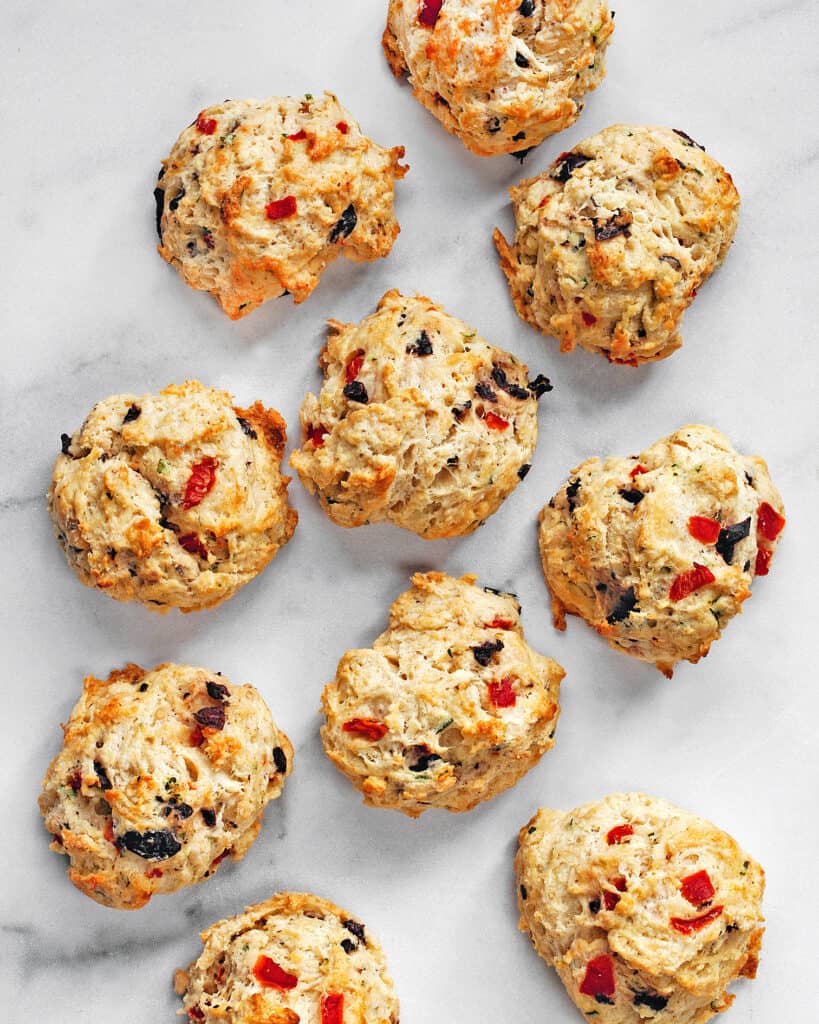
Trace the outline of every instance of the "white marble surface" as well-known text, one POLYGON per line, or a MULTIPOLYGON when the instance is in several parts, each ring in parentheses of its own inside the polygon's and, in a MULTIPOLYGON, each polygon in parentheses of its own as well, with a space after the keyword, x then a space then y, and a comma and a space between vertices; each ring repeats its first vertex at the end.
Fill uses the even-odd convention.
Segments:
POLYGON ((2 988, 9 1021, 170 1023, 177 1008, 170 974, 198 953, 197 930, 280 888, 311 889, 352 909, 385 943, 406 1023, 434 1021, 571 1022, 581 1019, 516 927, 511 862, 516 830, 541 803, 567 807, 617 789, 644 789, 688 807, 726 826, 768 868, 767 930, 759 980, 741 984, 729 1021, 763 1024, 815 1020, 816 814, 815 526, 817 505, 816 296, 818 149, 815 126, 817 6, 796 0, 635 0, 619 3, 606 80, 575 127, 531 154, 522 170, 512 157, 473 158, 390 77, 379 46, 386 0, 306 2, 34 4, 11 0, 3 8, 0 54, 4 71, 2 191, 3 236, 2 515, 6 676, 2 720, 3 807, 2 988), (301 518, 295 538, 259 579, 214 612, 160 617, 80 587, 52 538, 43 498, 62 431, 75 429, 95 400, 119 391, 151 390, 193 376, 279 408, 293 428, 303 392, 318 385, 316 362, 326 316, 359 320, 389 286, 428 293, 556 382, 541 408, 541 440, 530 477, 477 535, 462 541, 427 543, 383 525, 346 533, 331 524, 295 480, 290 489, 301 518), (296 771, 244 863, 225 866, 214 880, 125 914, 99 907, 70 887, 63 859, 49 852, 35 803, 39 784, 85 673, 103 674, 128 660, 201 663, 259 686, 297 747, 296 771), (692 420, 723 428, 742 450, 764 454, 785 499, 789 525, 771 572, 704 663, 680 666, 672 681, 610 650, 577 620, 563 636, 553 631, 536 556, 534 516, 571 467, 594 452, 628 453, 692 420), (592 131, 627 120, 685 128, 731 169, 744 201, 737 240, 725 266, 704 289, 683 322, 684 348, 665 362, 635 372, 580 353, 570 357, 517 321, 489 240, 493 225, 512 226, 504 189, 592 131), (562 662, 568 670, 556 747, 515 789, 464 817, 431 812, 418 822, 366 808, 323 755, 317 734, 319 693, 345 648, 369 644, 412 570, 435 567, 519 592, 529 641, 562 662), (234 325, 206 295, 189 291, 155 253, 152 189, 160 158, 202 105, 225 98, 315 91, 335 89, 371 135, 384 145, 405 144, 412 171, 399 188, 400 237, 390 259, 365 267, 339 261, 300 308, 283 298, 234 325))

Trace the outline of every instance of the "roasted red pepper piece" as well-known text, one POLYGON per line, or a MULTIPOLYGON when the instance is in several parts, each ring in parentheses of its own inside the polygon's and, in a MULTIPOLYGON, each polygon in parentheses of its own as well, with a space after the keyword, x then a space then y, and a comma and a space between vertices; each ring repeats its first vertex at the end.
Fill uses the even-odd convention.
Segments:
POLYGON ((619 844, 625 838, 634 834, 634 830, 631 824, 625 823, 614 827, 608 832, 606 837, 608 845, 612 845, 619 844))
POLYGON ((611 911, 616 907, 620 900, 619 893, 626 892, 626 879, 620 876, 610 881, 611 883, 618 892, 603 891, 605 909, 611 911))
POLYGON ((204 559, 207 559, 208 555, 207 549, 199 536, 194 533, 180 535, 178 539, 180 546, 191 554, 195 554, 204 559))
POLYGON ((105 840, 116 846, 118 845, 114 832, 112 817, 108 817, 104 828, 103 837, 105 840))
POLYGON ((197 116, 196 126, 199 131, 210 136, 215 133, 217 126, 217 120, 212 118, 204 118, 204 112, 202 112, 197 116))
POLYGON ((298 977, 285 971, 269 957, 261 954, 254 965, 253 973, 258 982, 264 986, 284 990, 293 989, 298 983, 298 977))
POLYGON ((307 440, 311 442, 315 448, 323 447, 325 436, 329 433, 329 429, 320 424, 307 426, 307 440))
POLYGON ((350 356, 346 365, 345 372, 346 383, 350 383, 356 379, 362 367, 364 360, 364 352, 356 352, 350 356))
POLYGON ((719 536, 721 525, 717 520, 701 516, 691 516, 688 520, 688 531, 691 536, 705 544, 712 544, 716 542, 719 536))
POLYGON ((715 581, 715 576, 709 568, 695 562, 693 568, 677 576, 672 583, 669 593, 670 600, 675 602, 681 600, 697 590, 715 581))
POLYGON ((670 921, 672 927, 681 934, 688 935, 700 930, 721 916, 723 912, 724 907, 720 905, 712 908, 702 915, 698 917, 690 919, 672 917, 670 921))
POLYGON ((197 1021, 203 1021, 205 1018, 203 1011, 199 1007, 195 1006, 188 1009, 187 1012, 189 1019, 197 1021))
POLYGON ((161 868, 156 867, 146 873, 146 878, 158 878, 163 877, 163 872, 161 868))
POLYGON ((514 706, 516 703, 516 694, 513 688, 513 677, 509 676, 502 679, 496 682, 489 682, 487 686, 491 703, 496 707, 501 708, 514 706))
POLYGON ((443 4, 443 0, 421 0, 421 4, 418 16, 418 23, 427 27, 434 27, 438 19, 443 4))
POLYGON ((287 136, 288 140, 293 141, 301 141, 307 138, 306 130, 301 129, 295 133, 291 134, 287 136))
POLYGON ((581 315, 583 322, 586 326, 594 326, 597 322, 597 318, 592 314, 586 311, 582 311, 581 315))
POLYGON ((265 210, 266 217, 271 220, 277 220, 286 218, 294 215, 297 211, 297 203, 294 196, 287 196, 266 205, 265 210))
POLYGON ((759 548, 757 552, 755 567, 755 576, 762 576, 768 575, 770 563, 773 555, 773 550, 765 548, 759 548))
POLYGON ((343 993, 331 993, 322 996, 320 1005, 321 1015, 321 1024, 343 1024, 343 1007, 344 997, 343 993))
POLYGON ((491 411, 485 413, 484 421, 489 428, 494 430, 501 431, 507 429, 509 425, 509 421, 499 416, 491 411))
POLYGON ((343 121, 339 121, 336 125, 337 130, 342 134, 346 135, 349 131, 349 127, 347 123, 343 121))
POLYGON ((784 527, 786 522, 785 518, 780 514, 767 502, 762 502, 758 511, 757 525, 758 533, 762 535, 767 540, 771 541, 775 540, 784 527))
POLYGON ((595 998, 601 997, 603 1001, 608 1001, 615 995, 616 985, 613 958, 608 954, 601 954, 588 962, 584 977, 579 987, 580 993, 595 998))
POLYGON ((681 880, 681 893, 688 902, 695 906, 699 906, 711 900, 715 894, 715 890, 707 871, 701 870, 681 880))
POLYGON ((354 718, 344 723, 342 727, 343 731, 359 735, 371 741, 376 741, 381 739, 389 731, 385 724, 374 719, 364 718, 354 718))
POLYGON ((197 747, 201 746, 204 741, 204 735, 200 726, 197 723, 191 731, 189 735, 189 744, 192 746, 197 747))
POLYGON ((648 468, 638 463, 631 471, 629 475, 632 479, 641 474, 648 472, 648 468))
POLYGON ((485 624, 485 628, 499 629, 504 630, 510 630, 513 628, 513 624, 511 620, 498 617, 496 617, 490 622, 485 624))
POLYGON ((205 497, 209 494, 215 483, 218 462, 208 455, 192 467, 191 474, 186 486, 183 502, 183 509, 188 510, 200 504, 205 497))

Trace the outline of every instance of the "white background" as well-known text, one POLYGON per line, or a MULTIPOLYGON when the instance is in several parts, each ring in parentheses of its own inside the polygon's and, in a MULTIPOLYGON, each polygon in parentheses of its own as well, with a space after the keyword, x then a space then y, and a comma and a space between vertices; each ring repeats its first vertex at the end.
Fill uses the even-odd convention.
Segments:
POLYGON ((512 157, 474 158, 392 79, 379 47, 387 0, 241 3, 15 3, 5 4, 0 45, 2 89, 2 518, 6 676, 3 684, 2 985, 11 1021, 169 1023, 179 1005, 171 990, 171 971, 199 954, 198 929, 282 888, 314 891, 347 907, 384 942, 406 1024, 580 1021, 557 980, 517 930, 511 865, 517 830, 540 805, 568 807, 615 790, 641 789, 692 809, 727 828, 768 869, 767 930, 758 982, 740 984, 730 1021, 772 1023, 815 1019, 817 849, 816 658, 816 436, 817 142, 815 126, 817 8, 809 2, 707 0, 619 2, 606 79, 575 126, 530 154, 523 169, 512 157), (540 405, 540 441, 531 474, 494 518, 467 540, 429 543, 385 525, 345 531, 331 524, 295 479, 290 491, 301 518, 294 538, 264 574, 216 611, 162 617, 83 588, 71 574, 53 537, 43 501, 61 432, 76 429, 94 402, 112 393, 153 391, 192 376, 232 391, 241 405, 259 398, 283 412, 295 441, 300 400, 320 383, 316 363, 326 317, 358 321, 391 286, 427 294, 556 383, 540 405), (226 863, 214 879, 128 914, 98 907, 67 883, 65 859, 51 853, 36 807, 39 784, 87 672, 102 676, 131 659, 147 666, 166 660, 204 665, 259 687, 297 748, 295 772, 244 863, 226 863), (578 619, 561 635, 553 630, 536 553, 535 514, 580 460, 597 453, 630 454, 688 422, 707 422, 726 432, 739 450, 765 456, 785 502, 788 525, 770 573, 703 663, 679 667, 670 683, 652 668, 613 652, 578 619), (513 230, 505 189, 587 135, 618 121, 667 124, 688 131, 731 170, 744 201, 737 238, 725 265, 705 287, 683 321, 684 347, 665 362, 634 370, 580 352, 567 356, 516 318, 490 241, 493 226, 513 230), (323 755, 318 736, 318 697, 345 649, 370 644, 414 569, 478 572, 481 582, 518 592, 528 641, 568 669, 555 748, 515 789, 464 816, 431 811, 418 821, 368 808, 323 755), (190 291, 156 253, 152 191, 160 160, 201 107, 221 99, 319 91, 335 90, 368 134, 385 147, 404 143, 412 170, 398 188, 399 239, 390 258, 364 267, 338 260, 303 306, 283 298, 232 324, 207 294, 190 291))

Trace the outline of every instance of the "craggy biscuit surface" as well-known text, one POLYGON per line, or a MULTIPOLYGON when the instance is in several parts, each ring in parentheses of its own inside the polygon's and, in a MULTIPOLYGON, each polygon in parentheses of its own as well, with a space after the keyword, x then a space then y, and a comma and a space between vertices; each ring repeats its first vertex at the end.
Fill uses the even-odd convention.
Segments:
POLYGON ((552 747, 559 711, 559 687, 565 672, 556 662, 536 652, 525 643, 515 596, 474 586, 474 575, 457 579, 435 572, 413 576, 413 587, 393 602, 388 628, 369 649, 348 651, 340 661, 335 680, 324 689, 321 705, 327 720, 320 731, 327 755, 373 806, 397 809, 415 818, 430 806, 463 812, 513 786, 552 747))
POLYGON ((647 1020, 677 1024, 701 1024, 729 1007, 734 998, 725 988, 738 977, 755 977, 762 935, 763 869, 726 833, 704 820, 659 799, 635 793, 613 795, 567 812, 542 809, 521 829, 515 862, 521 929, 528 932, 539 955, 556 969, 568 993, 583 1014, 601 1024, 637 1024, 647 1020))
POLYGON ((754 575, 765 575, 784 523, 782 500, 761 457, 738 455, 724 435, 709 426, 690 425, 661 440, 637 456, 587 460, 573 471, 568 481, 540 512, 539 545, 545 578, 551 592, 556 627, 565 629, 565 611, 581 616, 616 649, 654 664, 669 677, 677 660, 699 661, 749 595, 754 575))
POLYGON ((604 54, 615 25, 604 0, 445 0, 390 0, 382 47, 396 77, 407 73, 417 99, 474 153, 484 156, 525 151, 574 123, 583 108, 582 97, 598 86, 604 77, 604 54))
POLYGON ((507 352, 492 346, 468 326, 423 296, 407 297, 394 290, 383 295, 376 312, 357 325, 329 321, 329 340, 319 359, 326 378, 320 395, 307 394, 301 409, 302 445, 289 459, 307 490, 318 495, 326 514, 340 526, 350 527, 386 520, 429 539, 469 534, 494 512, 527 473, 537 438, 537 398, 552 387, 544 377, 528 382, 527 367, 507 352))
POLYGON ((63 453, 57 458, 47 499, 56 534, 70 564, 85 585, 98 588, 119 601, 137 600, 154 610, 165 611, 173 606, 188 612, 217 605, 258 574, 292 536, 298 514, 286 504, 288 478, 281 475, 280 464, 286 441, 286 424, 279 414, 257 402, 249 409, 234 408, 227 393, 190 381, 153 395, 117 395, 98 403, 74 436, 63 435, 63 453))
POLYGON ((70 857, 69 878, 76 887, 99 903, 119 909, 139 909, 156 893, 169 893, 209 877, 227 854, 241 860, 258 834, 266 804, 279 796, 292 767, 293 749, 286 735, 278 729, 261 695, 250 685, 233 685, 217 672, 167 663, 148 671, 132 664, 102 680, 89 675, 64 731, 64 746, 47 770, 39 803, 52 842, 51 849, 70 857))
POLYGON ((359 263, 388 255, 400 230, 393 211, 394 185, 408 170, 399 163, 404 147, 387 150, 373 143, 332 93, 320 96, 274 97, 264 101, 232 100, 207 108, 181 133, 161 171, 155 192, 160 255, 178 270, 189 287, 211 292, 231 319, 242 318, 265 301, 290 291, 297 303, 308 297, 326 266, 340 254, 359 263))
POLYGON ((733 240, 738 218, 739 196, 728 172, 684 133, 666 128, 616 125, 578 143, 571 152, 561 154, 550 169, 509 189, 516 219, 515 241, 511 247, 497 228, 493 236, 518 314, 543 333, 559 338, 561 351, 572 351, 576 346, 605 355, 612 362, 635 365, 668 356, 682 344, 678 329, 681 317, 703 283, 724 258, 733 240))
POLYGON ((205 947, 197 960, 185 971, 177 971, 174 981, 189 1020, 210 1024, 398 1024, 399 1010, 383 951, 366 926, 329 901, 310 894, 282 892, 234 917, 218 922, 200 934, 205 947))

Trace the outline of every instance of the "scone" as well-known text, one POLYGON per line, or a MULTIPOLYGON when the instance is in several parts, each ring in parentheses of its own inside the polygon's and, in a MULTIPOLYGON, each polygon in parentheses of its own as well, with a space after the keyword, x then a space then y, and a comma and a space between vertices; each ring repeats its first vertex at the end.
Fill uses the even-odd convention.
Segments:
POLYGON ((138 909, 156 893, 169 893, 209 877, 228 854, 241 860, 259 833, 265 805, 278 797, 292 768, 293 750, 288 738, 276 725, 261 695, 251 685, 234 686, 217 672, 167 663, 148 671, 134 664, 112 672, 106 680, 85 677, 83 692, 64 728, 64 746, 47 770, 39 805, 52 839, 51 850, 69 856, 68 878, 78 889, 101 904, 120 909, 138 909))
POLYGON ((326 266, 340 254, 359 263, 387 256, 400 230, 393 211, 394 185, 408 170, 400 164, 404 148, 384 149, 365 136, 352 116, 330 92, 320 97, 273 97, 265 101, 231 100, 206 108, 179 136, 161 170, 155 193, 160 255, 179 271, 188 286, 212 293, 231 320, 241 318, 267 300, 290 292, 298 304, 312 292, 326 266))
POLYGON ((559 711, 559 689, 565 671, 555 662, 531 649, 524 639, 516 597, 476 585, 474 575, 456 579, 438 572, 413 575, 413 586, 391 605, 388 628, 369 649, 348 651, 339 662, 335 680, 324 688, 321 707, 326 717, 321 733, 327 755, 362 793, 368 805, 398 810, 414 818, 430 807, 463 812, 513 786, 552 747, 559 711))
POLYGON ((604 54, 615 25, 605 0, 390 0, 382 45, 395 77, 407 74, 417 99, 473 152, 482 156, 525 151, 574 123, 581 112, 585 93, 598 87, 604 76, 604 54))
POLYGON ((228 393, 190 381, 152 395, 117 395, 97 403, 74 436, 62 435, 62 454, 57 458, 47 501, 57 537, 72 568, 86 586, 95 587, 119 601, 137 600, 150 609, 164 611, 174 606, 186 612, 216 606, 259 573, 293 534, 298 515, 287 503, 287 477, 281 475, 280 464, 286 442, 286 424, 279 414, 257 402, 248 409, 235 408, 228 393))
POLYGON ((740 200, 729 173, 683 132, 666 128, 616 125, 578 143, 572 151, 561 154, 550 169, 510 189, 516 221, 515 241, 511 247, 497 228, 493 236, 518 315, 543 333, 559 338, 561 351, 572 351, 576 346, 604 355, 612 362, 634 365, 667 357, 682 344, 678 331, 680 319, 704 282, 725 257, 736 231, 740 200))
POLYGON ((383 951, 365 925, 331 902, 311 894, 283 892, 239 915, 217 922, 200 935, 205 949, 186 971, 177 971, 173 983, 190 1021, 216 1024, 398 1024, 399 1009, 383 951))
POLYGON ((555 626, 565 630, 565 611, 581 616, 616 649, 653 664, 669 678, 677 660, 699 661, 749 595, 754 576, 766 575, 784 522, 782 500, 761 457, 738 455, 724 435, 709 426, 690 425, 658 441, 638 456, 589 459, 573 470, 568 481, 540 512, 539 543, 544 574, 552 595, 555 626))
POLYGON ((725 990, 737 977, 755 978, 763 930, 761 908, 764 885, 764 870, 727 834, 709 822, 656 798, 635 793, 612 795, 569 812, 541 809, 520 832, 516 864, 521 929, 528 932, 539 955, 557 971, 571 998, 586 1017, 602 1024, 637 1024, 647 1020, 677 1024, 701 1024, 729 1007, 735 997, 725 990))
POLYGON ((468 535, 493 514, 528 472, 537 439, 537 399, 552 386, 542 375, 529 382, 525 364, 481 338, 476 331, 423 296, 407 297, 392 289, 382 297, 376 312, 357 325, 329 321, 329 339, 318 360, 326 378, 320 395, 307 394, 301 409, 302 445, 289 459, 307 490, 318 495, 325 512, 337 524, 348 528, 385 520, 430 539, 468 535))

